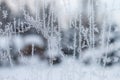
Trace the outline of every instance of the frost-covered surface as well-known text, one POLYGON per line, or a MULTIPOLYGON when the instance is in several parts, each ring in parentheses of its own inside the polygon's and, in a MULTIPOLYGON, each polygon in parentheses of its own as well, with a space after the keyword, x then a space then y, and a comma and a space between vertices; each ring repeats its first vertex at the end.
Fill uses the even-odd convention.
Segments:
POLYGON ((120 13, 119 6, 120 2, 119 0, 113 1, 115 0, 58 0, 60 1, 54 0, 30 0, 32 1, 24 0, 20 0, 16 1, 12 0, 0 0, 0 58, 0 80, 105 80, 115 80, 120 78, 119 68, 120 64, 120 13))
POLYGON ((119 70, 120 70, 119 65, 117 66, 112 67, 108 68, 104 68, 99 66, 86 66, 82 64, 79 63, 79 61, 77 61, 71 58, 68 58, 64 60, 62 64, 54 66, 49 66, 41 62, 37 62, 37 60, 33 60, 32 58, 31 63, 30 65, 30 63, 28 64, 15 67, 7 68, 1 68, 0 71, 0 80, 118 80, 120 79, 120 75, 119 70))

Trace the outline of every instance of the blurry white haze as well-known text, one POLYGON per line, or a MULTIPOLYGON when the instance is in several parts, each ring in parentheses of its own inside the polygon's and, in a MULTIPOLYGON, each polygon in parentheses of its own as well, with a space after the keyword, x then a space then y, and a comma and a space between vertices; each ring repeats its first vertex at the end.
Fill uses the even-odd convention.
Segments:
MULTIPOLYGON (((23 9, 24 7, 28 7, 29 11, 34 15, 36 15, 36 13, 45 6, 49 6, 47 5, 51 4, 59 20, 61 25, 62 25, 62 27, 66 29, 67 27, 68 29, 68 25, 67 25, 70 19, 75 18, 81 11, 86 17, 89 13, 89 7, 92 5, 88 5, 89 0, 58 0, 60 1, 54 0, 29 0, 31 1, 27 0, 16 0, 18 1, 12 0, 0 0, 2 2, 3 2, 7 3, 8 7, 12 10, 12 12, 14 15, 18 15, 23 9), (38 11, 35 10, 37 9, 38 11)), ((101 23, 101 20, 103 20, 104 15, 109 13, 109 11, 111 11, 112 8, 112 13, 110 13, 112 18, 113 18, 113 22, 119 24, 120 26, 119 22, 120 16, 119 6, 120 2, 119 0, 113 1, 115 0, 92 0, 94 1, 95 9, 96 16, 95 19, 96 17, 96 22, 101 23), (104 8, 106 7, 102 5, 106 5, 107 7, 107 9, 104 8)))
POLYGON ((15 13, 15 15, 19 14, 22 9, 26 6, 27 6, 31 13, 34 15, 36 14, 36 7, 38 11, 39 10, 42 9, 44 5, 47 6, 50 4, 52 4, 53 7, 57 16, 58 16, 60 20, 59 20, 62 26, 64 26, 65 29, 67 27, 66 23, 67 23, 69 19, 74 17, 75 14, 76 16, 79 12, 79 8, 81 11, 81 1, 79 0, 58 0, 60 1, 54 0, 29 0, 31 1, 27 0, 16 0, 18 1, 12 0, 0 0, 2 1, 6 3, 7 3, 7 4, 12 11, 14 15, 15 13))
POLYGON ((120 0, 0 0, 0 80, 119 80, 120 78, 120 20, 120 0), (5 5, 8 9, 3 10, 5 5), (22 28, 17 28, 22 25, 22 28), (24 12, 26 9, 26 15, 24 12), (5 17, 11 17, 9 18, 5 17))
MULTIPOLYGON (((27 7, 32 14, 35 15, 45 6, 47 6, 51 4, 59 20, 59 21, 63 28, 68 28, 68 24, 70 19, 76 18, 79 13, 82 12, 86 17, 89 13, 89 7, 92 5, 88 5, 89 0, 58 0, 60 1, 54 0, 29 0, 31 1, 27 0, 16 0, 18 1, 12 0, 0 0, 2 2, 3 2, 7 3, 8 7, 13 11, 11 12, 15 15, 17 15, 24 9, 22 8, 27 7), (36 10, 37 8, 37 12, 36 10)), ((101 20, 103 20, 104 16, 105 15, 109 13, 109 11, 113 10, 112 11, 112 13, 110 13, 111 17, 112 18, 114 23, 116 23, 120 25, 119 23, 120 15, 120 11, 118 11, 120 7, 119 6, 120 2, 119 0, 113 1, 115 0, 92 0, 94 1, 95 13, 96 22, 101 23, 101 20), (108 6, 106 10, 104 5, 108 6)))

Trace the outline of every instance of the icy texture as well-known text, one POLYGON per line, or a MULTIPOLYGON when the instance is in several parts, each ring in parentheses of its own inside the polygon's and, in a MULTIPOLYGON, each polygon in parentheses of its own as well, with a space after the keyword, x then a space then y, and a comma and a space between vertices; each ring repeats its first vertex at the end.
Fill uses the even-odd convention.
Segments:
POLYGON ((24 0, 26 1, 20 0, 16 1, 10 0, 2 0, 0 10, 0 67, 5 67, 9 66, 9 68, 0 68, 0 80, 58 80, 100 80, 104 79, 109 80, 119 79, 119 70, 118 66, 120 65, 120 53, 119 55, 120 49, 120 12, 119 8, 120 1, 118 0, 114 1, 114 0, 61 0, 30 0, 32 1, 24 0), (60 64, 54 65, 54 62, 58 63, 60 64), (36 55, 38 56, 34 55, 36 50, 36 55), (69 54, 73 57, 68 56, 69 54))

